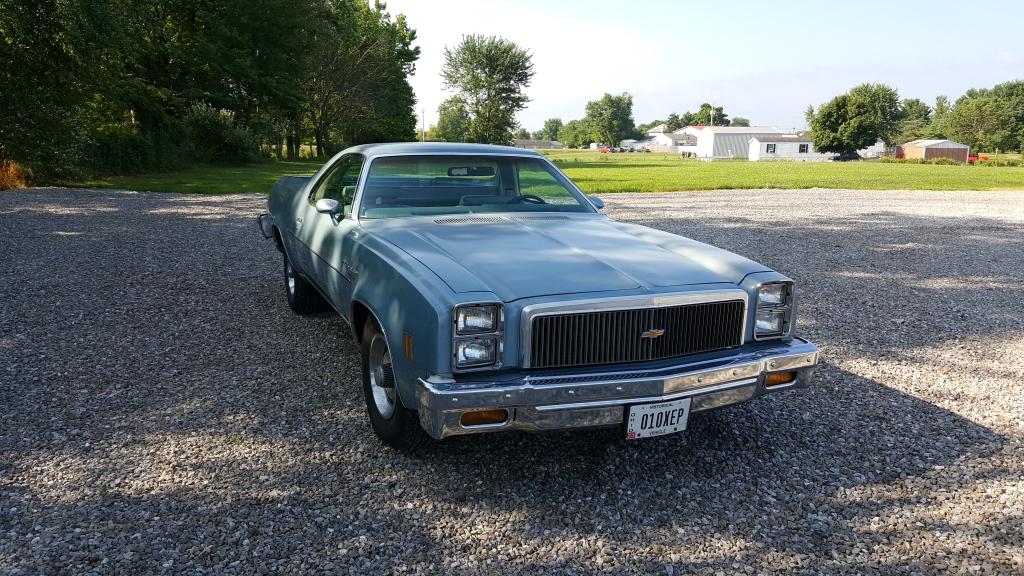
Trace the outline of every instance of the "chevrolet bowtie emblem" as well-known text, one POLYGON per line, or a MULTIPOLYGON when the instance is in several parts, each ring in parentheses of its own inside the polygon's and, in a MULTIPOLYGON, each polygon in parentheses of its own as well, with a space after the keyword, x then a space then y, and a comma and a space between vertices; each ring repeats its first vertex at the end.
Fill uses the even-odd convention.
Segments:
POLYGON ((654 339, 658 338, 664 335, 665 331, 664 329, 652 329, 645 331, 641 334, 641 338, 654 339))

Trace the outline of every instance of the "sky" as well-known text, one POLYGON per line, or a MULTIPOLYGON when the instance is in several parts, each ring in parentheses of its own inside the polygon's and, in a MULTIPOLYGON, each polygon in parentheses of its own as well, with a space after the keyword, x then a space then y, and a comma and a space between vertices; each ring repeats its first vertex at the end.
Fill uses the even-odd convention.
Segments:
POLYGON ((439 78, 445 46, 454 47, 465 34, 497 35, 513 41, 531 52, 535 75, 526 92, 532 101, 517 117, 522 126, 533 132, 549 117, 558 117, 565 121, 583 116, 585 103, 609 93, 629 92, 633 97, 635 122, 641 123, 698 108, 705 101, 724 107, 726 114, 750 119, 753 125, 773 126, 786 131, 805 127, 804 112, 809 104, 818 105, 862 82, 882 82, 897 88, 902 98, 919 98, 931 104, 938 94, 954 100, 968 89, 1024 78, 1024 1, 998 0, 977 4, 961 1, 929 0, 836 2, 792 0, 759 1, 529 0, 387 0, 387 10, 393 14, 404 13, 417 33, 421 56, 411 82, 417 97, 417 114, 424 113, 427 127, 436 122, 438 104, 450 95, 439 78))

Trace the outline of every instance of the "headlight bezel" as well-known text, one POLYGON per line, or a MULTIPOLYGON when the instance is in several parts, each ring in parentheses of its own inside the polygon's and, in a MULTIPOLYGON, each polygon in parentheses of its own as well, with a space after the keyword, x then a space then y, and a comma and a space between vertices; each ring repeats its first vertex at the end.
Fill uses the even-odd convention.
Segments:
POLYGON ((451 319, 451 367, 454 372, 459 373, 483 370, 493 370, 501 367, 504 348, 505 318, 503 304, 499 302, 488 301, 480 302, 461 303, 452 308, 451 319), (460 311, 493 307, 495 317, 493 329, 488 331, 482 331, 476 330, 468 331, 464 329, 460 332, 460 311), (459 362, 460 342, 468 343, 487 340, 494 340, 493 357, 490 361, 480 362, 459 362))
POLYGON ((793 316, 795 299, 794 282, 786 280, 772 280, 757 284, 754 288, 755 302, 752 330, 753 341, 779 340, 791 337, 793 330, 794 320, 793 316), (782 316, 782 324, 779 331, 761 332, 758 328, 758 320, 763 313, 782 316), (782 287, 781 301, 765 298, 766 302, 762 302, 762 289, 773 287, 782 287))

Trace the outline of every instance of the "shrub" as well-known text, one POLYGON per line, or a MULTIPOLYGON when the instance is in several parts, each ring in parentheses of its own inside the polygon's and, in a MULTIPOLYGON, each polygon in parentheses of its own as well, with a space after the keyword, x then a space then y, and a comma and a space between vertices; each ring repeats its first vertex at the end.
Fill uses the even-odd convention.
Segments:
POLYGON ((931 164, 940 165, 958 165, 962 163, 955 160, 951 158, 938 158, 930 161, 931 164))
POLYGON ((1000 159, 979 160, 976 165, 995 167, 1021 167, 1024 163, 1020 159, 1012 158, 1004 158, 1000 159))
POLYGON ((102 172, 113 173, 121 173, 150 168, 152 154, 150 141, 139 132, 136 125, 129 123, 122 123, 101 126, 92 135, 95 145, 90 156, 89 162, 92 167, 102 172))
POLYGON ((7 190, 25 187, 30 177, 29 171, 15 161, 0 161, 0 190, 7 190))
POLYGON ((260 160, 259 139, 245 126, 235 123, 230 113, 218 110, 206 104, 196 104, 189 108, 183 120, 185 135, 185 151, 187 156, 196 161, 205 162, 243 163, 260 160))

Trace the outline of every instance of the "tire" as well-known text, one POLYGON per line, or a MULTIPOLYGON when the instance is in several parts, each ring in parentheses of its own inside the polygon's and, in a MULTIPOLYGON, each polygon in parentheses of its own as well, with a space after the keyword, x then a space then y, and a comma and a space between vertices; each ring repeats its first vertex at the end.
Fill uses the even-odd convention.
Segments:
POLYGON ((388 446, 406 452, 413 452, 424 444, 428 438, 420 423, 416 412, 405 407, 402 403, 395 379, 388 346, 382 330, 372 316, 366 322, 360 346, 363 388, 363 392, 371 427, 376 435, 388 446))
POLYGON ((316 288, 300 276, 290 263, 287 253, 283 257, 283 266, 284 284, 287 300, 290 307, 295 313, 303 315, 321 312, 327 308, 327 304, 316 288))

